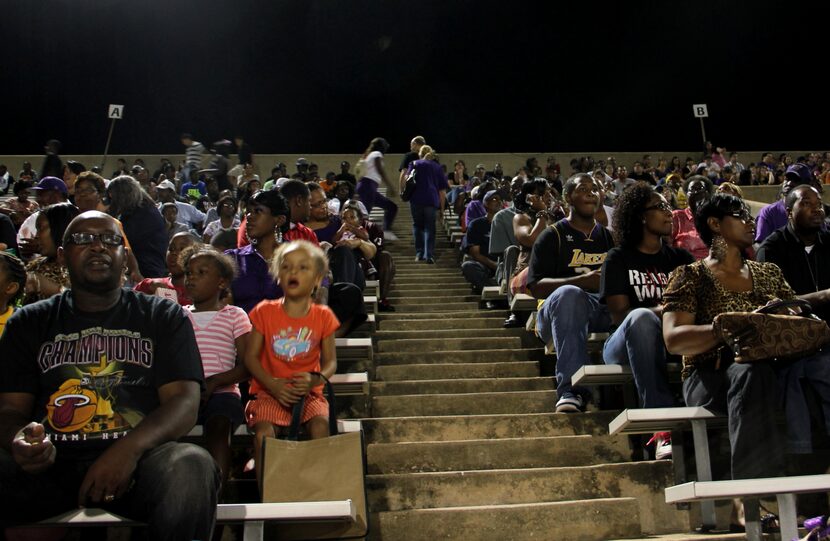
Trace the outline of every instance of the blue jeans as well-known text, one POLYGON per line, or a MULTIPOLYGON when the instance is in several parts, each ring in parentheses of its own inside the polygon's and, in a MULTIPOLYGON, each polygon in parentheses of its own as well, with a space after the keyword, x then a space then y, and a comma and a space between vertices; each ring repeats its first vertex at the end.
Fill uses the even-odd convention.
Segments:
POLYGON ((780 397, 787 422, 787 443, 789 452, 803 454, 812 452, 812 435, 809 410, 802 385, 805 380, 816 392, 819 396, 828 434, 830 434, 830 352, 825 351, 790 363, 775 364, 778 380, 780 397))
POLYGON ((667 381, 666 366, 666 353, 662 335, 662 326, 660 318, 652 311, 646 308, 638 308, 629 312, 625 319, 605 343, 603 350, 603 358, 606 364, 627 365, 631 367, 642 408, 649 408, 669 407, 674 406, 674 398, 667 381))
POLYGON ((434 252, 436 232, 436 208, 432 206, 424 206, 413 203, 410 204, 413 221, 413 232, 416 255, 419 259, 426 259, 434 257, 434 252))
POLYGON ((394 220, 398 211, 398 207, 395 203, 378 192, 378 183, 371 179, 365 177, 360 179, 356 187, 356 191, 360 198, 366 208, 367 212, 371 212, 375 205, 384 209, 384 222, 383 227, 385 231, 390 231, 394 220))
POLYGON ((686 405, 704 407, 728 415, 728 429, 731 451, 731 471, 733 479, 744 479, 781 476, 784 462, 784 444, 775 422, 778 400, 776 375, 770 363, 760 362, 747 364, 732 363, 722 370, 695 369, 683 383, 683 394, 686 405))
POLYGON ((469 260, 464 262, 463 262, 461 267, 462 273, 466 280, 473 286, 480 289, 487 286, 492 286, 496 285, 494 277, 495 273, 478 261, 469 260))
POLYGON ((466 187, 462 186, 457 186, 451 188, 447 195, 447 200, 450 205, 454 205, 456 200, 460 194, 464 193, 466 187))
POLYGON ((537 332, 546 343, 553 339, 557 357, 556 365, 557 391, 558 398, 573 397, 577 393, 584 396, 589 394, 588 390, 583 388, 572 388, 571 379, 576 370, 590 362, 586 345, 589 332, 607 332, 610 327, 610 319, 606 305, 600 304, 598 294, 587 292, 576 286, 567 285, 558 288, 546 299, 537 314, 537 332))

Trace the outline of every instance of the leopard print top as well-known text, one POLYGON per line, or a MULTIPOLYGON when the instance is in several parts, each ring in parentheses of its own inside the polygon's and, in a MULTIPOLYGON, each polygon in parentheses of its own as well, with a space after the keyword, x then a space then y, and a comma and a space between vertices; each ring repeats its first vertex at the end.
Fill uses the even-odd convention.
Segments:
MULTIPOLYGON (((795 293, 786 281, 779 267, 771 263, 763 263, 747 260, 753 286, 752 290, 747 292, 738 292, 727 290, 713 274, 703 261, 699 260, 694 263, 679 267, 672 272, 663 294, 663 312, 687 312, 695 315, 695 325, 711 324, 716 315, 727 312, 741 312, 752 311, 774 299, 786 300, 795 298, 795 293)), ((701 354, 683 357, 683 379, 689 376, 696 367, 713 369, 720 355, 720 348, 715 348, 701 354)))

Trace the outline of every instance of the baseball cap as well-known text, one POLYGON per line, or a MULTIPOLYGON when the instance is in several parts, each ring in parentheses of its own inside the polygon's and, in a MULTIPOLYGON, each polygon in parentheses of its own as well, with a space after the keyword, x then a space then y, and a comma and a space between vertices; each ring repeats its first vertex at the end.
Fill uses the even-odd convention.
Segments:
POLYGON ((475 169, 486 169, 486 166, 482 163, 480 163, 476 165, 475 169))
POLYGON ((307 165, 305 166, 309 165, 309 161, 306 159, 302 157, 296 161, 296 166, 307 165))
POLYGON ((807 182, 811 182, 812 178, 811 169, 805 164, 801 163, 797 163, 789 166, 786 170, 785 175, 793 180, 807 182))
POLYGON ((32 190, 41 190, 46 191, 50 190, 59 191, 65 195, 69 194, 65 183, 59 178, 51 176, 48 176, 41 179, 36 186, 31 187, 32 190))
POLYGON ((484 202, 488 202, 492 197, 497 196, 501 196, 498 190, 489 190, 485 195, 483 199, 484 202))
POLYGON ((157 185, 157 189, 167 189, 175 191, 175 186, 172 182, 168 180, 164 180, 157 185))

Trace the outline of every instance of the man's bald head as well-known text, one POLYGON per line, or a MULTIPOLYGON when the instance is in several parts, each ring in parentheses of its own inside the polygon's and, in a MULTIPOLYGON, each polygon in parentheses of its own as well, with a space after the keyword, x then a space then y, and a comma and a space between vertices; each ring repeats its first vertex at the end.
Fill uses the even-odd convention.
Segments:
POLYGON ((116 220, 108 214, 95 210, 91 210, 80 214, 70 222, 65 231, 63 238, 63 244, 66 245, 72 233, 78 232, 82 229, 82 225, 90 220, 97 220, 99 224, 102 223, 110 223, 113 228, 113 232, 120 234, 120 229, 116 220))

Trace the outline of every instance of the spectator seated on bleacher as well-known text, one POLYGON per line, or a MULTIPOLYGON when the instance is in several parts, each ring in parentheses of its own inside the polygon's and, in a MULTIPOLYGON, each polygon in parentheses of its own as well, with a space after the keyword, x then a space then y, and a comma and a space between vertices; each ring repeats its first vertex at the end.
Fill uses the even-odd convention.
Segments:
POLYGON ((471 201, 466 206, 461 224, 462 230, 465 233, 473 220, 484 216, 488 213, 482 200, 488 192, 495 190, 495 185, 491 182, 486 182, 473 188, 470 192, 471 201))
POLYGON ((495 285, 495 273, 497 265, 497 254, 489 254, 490 232, 491 222, 496 213, 503 207, 501 197, 496 190, 491 190, 483 196, 486 214, 472 221, 465 236, 464 247, 469 258, 461 264, 462 273, 467 281, 471 284, 474 293, 480 294, 484 287, 495 285))
POLYGON ((15 227, 18 231, 26 219, 33 213, 37 211, 39 207, 38 203, 29 199, 29 191, 32 187, 32 182, 22 179, 15 182, 12 188, 15 198, 4 201, 0 206, 0 212, 10 217, 15 227))
POLYGON ((228 195, 219 199, 217 206, 218 219, 208 223, 203 233, 203 242, 210 243, 215 236, 222 232, 232 232, 235 236, 241 224, 239 217, 237 215, 237 206, 236 201, 232 196, 228 195))
POLYGON ((788 221, 788 211, 785 204, 786 198, 795 187, 806 184, 815 186, 821 191, 820 186, 814 178, 810 169, 807 165, 798 163, 788 167, 785 174, 785 179, 781 186, 780 198, 775 202, 763 207, 758 214, 755 241, 757 243, 761 243, 775 231, 786 225, 788 221))
POLYGON ((341 208, 344 204, 354 200, 360 207, 364 215, 368 215, 365 205, 356 197, 354 185, 347 181, 339 181, 334 190, 334 196, 326 202, 331 213, 339 216, 341 208))
POLYGON ((190 246, 198 242, 193 235, 187 232, 175 234, 169 241, 166 254, 167 276, 156 278, 145 278, 133 287, 136 291, 150 295, 159 295, 172 300, 183 306, 193 303, 185 287, 185 273, 179 261, 180 254, 190 246), (174 293, 166 292, 158 292, 159 288, 170 290, 174 293))
POLYGON ((160 210, 165 221, 165 227, 169 238, 170 238, 179 233, 186 232, 184 233, 190 232, 190 228, 185 224, 178 221, 178 209, 175 203, 163 203, 160 210))
POLYGON ((40 256, 31 260, 26 266, 27 280, 23 303, 28 304, 51 297, 60 293, 69 286, 69 277, 64 264, 59 260, 58 253, 63 241, 63 235, 68 225, 79 213, 77 207, 70 203, 65 202, 47 206, 39 211, 36 224, 38 249, 40 256))
POLYGON ((41 520, 82 506, 97 507, 147 524, 150 539, 210 539, 215 521, 219 475, 211 455, 197 446, 175 441, 186 435, 196 422, 203 372, 192 327, 179 305, 120 288, 126 262, 123 236, 114 218, 92 210, 77 217, 67 229, 61 255, 69 271, 71 289, 42 302, 27 306, 12 315, 0 340, 0 489, 5 496, 0 511, 0 528, 41 520))
POLYGON ((175 186, 170 180, 164 180, 157 187, 157 191, 159 203, 159 209, 165 203, 175 203, 178 209, 178 215, 182 222, 199 231, 201 231, 205 224, 206 215, 187 202, 181 201, 176 198, 176 191, 175 186))
POLYGON ((753 219, 744 203, 733 196, 716 194, 697 211, 696 224, 703 240, 710 248, 710 257, 674 270, 664 293, 663 333, 669 352, 683 355, 684 400, 688 406, 701 406, 728 415, 732 479, 779 476, 783 467, 784 441, 775 422, 780 403, 785 404, 790 451, 809 452, 811 437, 809 419, 800 386, 801 380, 811 382, 820 395, 824 411, 829 411, 830 367, 826 352, 786 363, 775 364, 771 361, 748 363, 734 363, 731 351, 713 329, 712 322, 718 314, 734 311, 752 311, 774 300, 793 299, 795 295, 777 266, 745 259, 744 253, 752 244, 755 232, 753 219))
POLYGON ((457 205, 460 196, 462 208, 465 202, 464 199, 468 190, 467 187, 469 177, 466 172, 466 166, 464 160, 456 160, 453 171, 447 174, 448 187, 447 200, 454 209, 457 215, 461 214, 457 205))
POLYGON ((687 198, 687 208, 674 210, 672 214, 673 227, 671 236, 672 246, 684 249, 690 253, 698 260, 705 258, 709 253, 708 248, 702 240, 695 226, 695 214, 700 206, 707 201, 714 191, 714 186, 708 178, 698 175, 688 177, 684 185, 684 192, 687 198))
MULTIPOLYGON (((352 283, 362 290, 365 286, 366 277, 362 266, 367 257, 364 251, 370 252, 369 259, 374 256, 375 248, 373 244, 369 247, 370 241, 366 231, 354 233, 354 227, 343 221, 341 215, 332 215, 327 206, 324 191, 316 182, 308 182, 308 186, 310 211, 308 219, 304 221, 304 225, 312 230, 326 253, 328 258, 334 282, 352 283), (364 241, 367 245, 361 246, 353 240, 359 238, 355 235, 360 235, 359 240, 364 241)), ((340 208, 344 210, 351 207, 348 203, 340 208)))
MULTIPOLYGON (((692 263, 695 259, 685 250, 664 245, 662 238, 671 234, 672 221, 670 204, 650 184, 639 182, 626 189, 619 198, 614 218, 614 235, 618 245, 609 251, 602 268, 600 291, 600 302, 606 304, 611 318, 612 331, 603 348, 603 359, 606 364, 627 365, 631 367, 641 407, 646 408, 670 407, 675 405, 674 395, 668 385, 666 369, 666 351, 662 337, 661 306, 663 289, 666 285, 669 273, 679 266, 692 263)), ((655 433, 656 459, 671 457, 671 432, 655 433)))
POLYGON ((589 332, 607 332, 611 324, 607 308, 599 302, 600 271, 607 252, 615 245, 610 232, 594 220, 600 196, 593 178, 587 174, 577 174, 568 179, 563 188, 565 199, 570 208, 569 216, 544 231, 534 244, 529 263, 527 284, 534 297, 545 300, 537 315, 537 333, 545 343, 553 341, 556 352, 557 402, 555 411, 563 413, 584 411, 590 396, 587 389, 571 387, 571 378, 578 368, 588 363, 587 338, 589 332))
POLYGON ((265 437, 277 437, 279 429, 291 426, 293 406, 304 399, 300 421, 311 440, 329 436, 329 405, 322 393, 324 380, 319 374, 330 379, 336 371, 335 332, 340 323, 329 307, 313 302, 312 296, 328 272, 326 255, 318 247, 306 241, 288 243, 280 247, 272 261, 270 268, 285 293, 281 299, 261 301, 250 313, 253 328, 244 360, 245 365, 252 377, 250 391, 252 398, 246 406, 245 412, 249 428, 255 432, 255 460, 260 487, 262 471, 260 462, 265 437))

